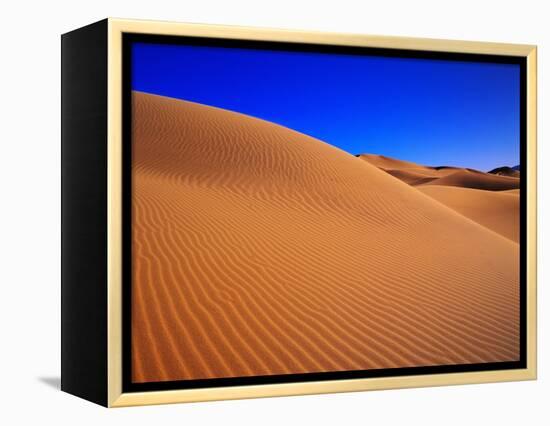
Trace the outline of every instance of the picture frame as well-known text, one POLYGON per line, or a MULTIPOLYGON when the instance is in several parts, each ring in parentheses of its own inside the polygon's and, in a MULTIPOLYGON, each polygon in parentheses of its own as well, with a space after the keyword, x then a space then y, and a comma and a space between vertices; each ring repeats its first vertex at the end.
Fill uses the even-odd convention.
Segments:
MULTIPOLYGON (((536 46, 114 19, 110 18, 62 35, 62 390, 107 407, 297 395, 536 379, 536 46), (358 211, 371 215, 354 204, 353 213, 339 208, 352 202, 335 191, 318 201, 334 214, 326 223, 338 223, 333 230, 317 231, 323 217, 304 200, 315 197, 310 190, 301 192, 298 180, 312 181, 309 161, 290 171, 281 171, 290 161, 299 161, 296 151, 291 157, 273 157, 256 172, 257 180, 283 176, 293 184, 285 189, 297 195, 290 201, 275 190, 281 181, 269 181, 274 192, 262 187, 248 200, 241 196, 253 192, 241 173, 233 182, 212 183, 209 177, 234 173, 230 167, 242 164, 252 167, 247 159, 265 158, 266 152, 251 152, 248 138, 245 144, 233 139, 237 128, 259 137, 287 139, 300 148, 310 146, 294 133, 221 113, 217 103, 214 110, 188 104, 175 104, 164 93, 169 89, 168 80, 178 78, 173 88, 193 82, 198 93, 223 94, 228 81, 234 81, 238 90, 238 75, 260 75, 249 64, 265 64, 267 56, 248 62, 241 56, 234 60, 233 80, 220 80, 218 88, 209 89, 196 75, 226 69, 218 66, 231 58, 216 51, 216 61, 207 64, 209 49, 280 54, 273 59, 273 67, 299 70, 309 60, 358 57, 411 60, 408 62, 374 62, 368 66, 398 76, 417 64, 510 64, 516 73, 510 91, 517 99, 513 122, 517 141, 518 182, 514 176, 499 180, 512 185, 481 190, 516 191, 505 201, 519 206, 510 232, 483 225, 491 229, 481 231, 477 219, 458 209, 451 221, 458 224, 457 214, 468 218, 447 235, 445 229, 428 240, 407 240, 407 248, 438 242, 424 255, 421 249, 404 257, 399 247, 406 247, 400 233, 383 246, 382 229, 389 232, 390 204, 380 203, 383 216, 371 220, 383 224, 373 240, 379 247, 368 264, 370 273, 383 277, 378 281, 392 284, 385 271, 374 266, 384 264, 392 270, 410 258, 419 258, 412 291, 427 297, 406 304, 412 310, 400 318, 399 311, 403 302, 369 302, 384 291, 368 287, 369 297, 354 311, 332 303, 340 294, 347 294, 345 304, 353 303, 365 289, 352 275, 347 283, 343 265, 354 267, 356 247, 366 247, 363 240, 351 248, 333 248, 342 263, 334 266, 337 273, 307 269, 308 265, 325 265, 328 259, 299 260, 289 270, 283 264, 327 245, 323 240, 329 232, 344 232, 364 225, 342 221, 358 211), (220 257, 237 249, 246 253, 241 260, 262 252, 266 256, 245 267, 259 283, 272 270, 264 288, 246 287, 241 294, 238 285, 250 282, 234 271, 240 263, 220 257), (211 244, 200 239, 214 229, 229 226, 225 239, 251 232, 246 241, 275 239, 271 251, 252 243, 249 247, 217 239, 211 244), (204 255, 195 265, 180 266, 183 272, 165 272, 175 293, 154 289, 164 271, 172 271, 177 262, 186 262, 176 249, 200 250, 204 255), (442 243, 466 244, 459 239, 477 232, 488 236, 470 249, 460 249, 450 264, 440 263, 442 243), (155 134, 189 135, 183 148, 191 160, 181 161, 180 153, 170 150, 159 155, 160 139, 155 134), (211 224, 212 228, 198 228, 194 243, 177 240, 169 246, 167 255, 153 243, 166 235, 188 235, 193 230, 182 223, 211 224), (278 316, 277 309, 262 316, 269 302, 243 316, 244 301, 266 297, 286 314, 289 323, 269 321, 278 316), (160 195, 169 190, 177 191, 176 200, 191 199, 201 210, 189 210, 188 205, 169 212, 160 195), (202 150, 221 133, 233 144, 215 145, 215 152, 228 148, 222 160, 202 150), (189 182, 196 173, 193 187, 172 187, 173 181, 159 181, 160 170, 150 168, 160 163, 177 182, 189 182), (446 286, 440 280, 444 271, 463 271, 463 275, 449 278, 448 293, 432 297, 429 292, 446 286), (262 229, 271 229, 269 222, 257 222, 255 217, 271 214, 283 233, 259 235, 262 229), (299 285, 305 276, 323 283, 322 287, 302 291, 309 296, 301 299, 299 285), (280 218, 262 200, 287 200, 275 207, 295 206, 280 218), (176 77, 157 74, 170 69, 176 58, 188 58, 176 77), (232 199, 225 193, 211 193, 212 184, 243 193, 232 199), (197 299, 189 314, 171 300, 197 299), (158 87, 158 94, 135 94, 138 80, 142 87, 158 87), (446 308, 450 323, 436 323, 439 331, 429 332, 431 322, 441 319, 446 308), (189 286, 178 287, 186 271, 195 271, 195 281, 189 279, 189 286), (220 283, 205 287, 201 297, 192 292, 203 281, 220 283), (226 262, 235 266, 215 273, 208 268, 226 262), (209 127, 227 119, 231 126, 209 132, 209 127), (377 327, 397 321, 396 329, 384 328, 390 337, 384 336, 377 327), (168 258, 155 266, 146 266, 154 255, 168 258), (169 50, 172 46, 201 48, 194 52, 169 50), (147 215, 156 215, 151 228, 143 230, 147 215), (256 213, 240 217, 242 203, 256 213), (298 219, 316 214, 313 226, 298 219), (206 167, 198 152, 210 161, 207 173, 196 167, 206 167), (425 265, 436 265, 434 275, 427 275, 425 265), (422 345, 424 338, 430 338, 433 351, 422 345), (232 216, 215 215, 214 211, 230 210, 232 216), (517 252, 517 265, 505 259, 517 252), (334 317, 329 320, 332 310, 339 312, 340 324, 334 317), (484 302, 497 299, 494 311, 484 302), (288 287, 279 285, 274 277, 288 281, 288 287), (470 307, 468 300, 479 298, 478 306, 470 307), (455 352, 446 353, 442 347, 450 344, 455 352), (172 167, 187 167, 187 176, 172 167), (146 279, 137 270, 151 269, 146 279), (229 156, 240 150, 238 163, 229 156), (291 257, 284 257, 282 253, 295 248, 291 257), (464 329, 456 329, 463 314, 464 329), (190 140, 201 141, 192 151, 190 140), (452 307, 453 301, 461 300, 464 305, 452 307), (279 168, 268 169, 277 158, 279 168), (405 345, 418 341, 410 352, 405 345), (147 179, 135 173, 145 169, 147 179), (136 255, 137 246, 149 246, 136 255), (151 50, 136 50, 140 43, 151 50), (448 361, 432 365, 434 358, 448 361), (181 215, 182 222, 175 222, 174 215, 181 215), (474 324, 474 317, 488 320, 474 324), (240 227, 228 219, 235 216, 240 227), (190 123, 184 117, 199 117, 190 123), (206 271, 202 280, 196 271, 206 271), (348 366, 364 365, 362 369, 353 369, 348 366), (425 359, 411 352, 425 353, 425 359), (390 320, 382 315, 393 312, 390 320), (215 117, 204 123, 202 117, 215 117)), ((386 157, 353 157, 324 146, 313 154, 315 161, 324 161, 333 154, 341 157, 344 166, 336 166, 330 160, 318 176, 326 176, 328 170, 337 170, 334 180, 356 179, 355 172, 367 162, 373 186, 381 188, 376 198, 395 193, 396 200, 417 199, 427 205, 429 197, 436 197, 437 209, 450 209, 438 194, 418 194, 418 187, 403 178, 406 170, 378 164, 381 160, 394 161, 386 157)), ((334 73, 338 78, 319 81, 330 92, 330 84, 353 79, 352 71, 361 64, 340 65, 335 59, 334 73)), ((415 222, 395 222, 396 229, 421 229, 426 213, 422 210, 415 222)), ((485 81, 496 79, 497 67, 484 69, 485 81)), ((430 167, 428 180, 439 179, 442 167, 430 167)), ((453 102, 471 102, 471 106, 483 101, 473 95, 453 102)), ((406 282, 395 286, 395 292, 409 291, 406 282)), ((332 184, 327 181, 318 190, 320 195, 332 184)), ((492 171, 491 183, 498 180, 500 171, 492 171)), ((166 146, 172 147, 173 135, 166 138, 166 146)), ((404 280, 397 272, 391 276, 396 280, 404 280)), ((444 212, 433 217, 443 221, 444 212)), ((275 76, 270 83, 282 84, 275 76)), ((265 94, 262 105, 272 98, 265 94)))

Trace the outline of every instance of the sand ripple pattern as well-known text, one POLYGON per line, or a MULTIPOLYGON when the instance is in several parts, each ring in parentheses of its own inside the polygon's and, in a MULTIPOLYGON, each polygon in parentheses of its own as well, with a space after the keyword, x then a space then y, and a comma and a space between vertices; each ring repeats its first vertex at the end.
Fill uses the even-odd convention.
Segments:
POLYGON ((374 166, 318 140, 277 125, 237 113, 179 100, 136 92, 133 96, 133 190, 132 377, 135 382, 197 379, 484 362, 509 361, 519 358, 519 297, 518 244, 478 224, 374 166))

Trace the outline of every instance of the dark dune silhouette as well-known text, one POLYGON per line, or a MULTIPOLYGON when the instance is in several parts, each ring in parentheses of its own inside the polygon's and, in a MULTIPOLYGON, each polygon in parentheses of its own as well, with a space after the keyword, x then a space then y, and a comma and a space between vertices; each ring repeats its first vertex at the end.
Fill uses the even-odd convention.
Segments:
POLYGON ((499 167, 492 170, 488 172, 488 173, 501 176, 505 176, 519 178, 520 176, 519 166, 511 167, 505 166, 503 167, 499 167))

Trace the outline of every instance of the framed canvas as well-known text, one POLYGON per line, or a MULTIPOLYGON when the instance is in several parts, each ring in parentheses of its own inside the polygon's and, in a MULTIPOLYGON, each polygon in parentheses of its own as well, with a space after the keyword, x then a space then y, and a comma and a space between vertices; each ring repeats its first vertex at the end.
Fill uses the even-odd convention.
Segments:
POLYGON ((536 47, 525 45, 323 33, 110 19, 62 35, 62 390, 106 406, 119 406, 536 379, 536 47))

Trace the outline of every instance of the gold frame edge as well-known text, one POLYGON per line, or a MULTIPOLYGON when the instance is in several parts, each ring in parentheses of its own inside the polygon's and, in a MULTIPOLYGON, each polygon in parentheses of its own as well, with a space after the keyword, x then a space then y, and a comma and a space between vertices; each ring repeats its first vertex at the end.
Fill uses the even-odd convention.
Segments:
POLYGON ((107 365, 108 370, 107 379, 107 406, 112 407, 122 394, 122 33, 109 18, 108 25, 107 65, 108 69, 107 120, 107 186, 107 277, 108 281, 107 290, 107 338, 108 342, 107 365))
POLYGON ((268 397, 405 388, 531 380, 535 380, 537 376, 536 367, 537 314, 536 310, 537 242, 536 236, 537 222, 536 200, 537 196, 537 148, 537 48, 533 45, 449 40, 288 30, 216 25, 194 24, 108 18, 108 108, 107 187, 108 292, 107 296, 108 328, 108 407, 115 407, 268 397), (527 196, 527 368, 523 369, 373 378, 240 386, 180 390, 122 393, 122 156, 122 33, 155 34, 269 41, 324 44, 465 53, 507 55, 527 58, 527 158, 529 166, 527 196))

